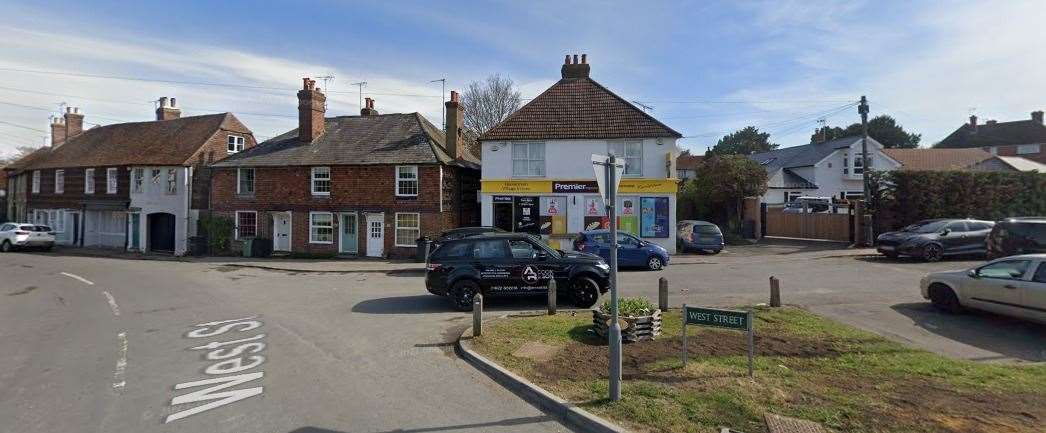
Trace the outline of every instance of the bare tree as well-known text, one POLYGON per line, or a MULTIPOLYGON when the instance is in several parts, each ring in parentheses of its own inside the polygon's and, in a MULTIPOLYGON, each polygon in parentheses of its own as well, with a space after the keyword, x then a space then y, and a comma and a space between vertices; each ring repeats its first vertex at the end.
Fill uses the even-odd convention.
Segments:
POLYGON ((487 131, 519 108, 521 104, 521 95, 510 78, 500 76, 500 74, 492 74, 483 82, 474 81, 469 84, 462 95, 462 103, 464 111, 464 127, 477 135, 487 131))
POLYGON ((0 167, 12 163, 33 152, 40 148, 39 147, 29 146, 16 146, 14 153, 7 157, 0 156, 0 167))

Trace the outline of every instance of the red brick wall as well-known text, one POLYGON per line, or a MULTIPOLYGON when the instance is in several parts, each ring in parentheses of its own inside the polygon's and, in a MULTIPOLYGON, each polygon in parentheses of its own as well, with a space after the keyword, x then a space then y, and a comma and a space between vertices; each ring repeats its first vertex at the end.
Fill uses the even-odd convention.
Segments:
MULTIPOLYGON (((292 250, 299 253, 318 254, 337 253, 338 236, 331 245, 309 243, 309 212, 357 212, 358 247, 360 255, 366 254, 366 214, 385 213, 384 252, 388 257, 406 257, 416 255, 415 248, 395 246, 395 212, 420 212, 422 236, 434 237, 444 230, 459 226, 462 210, 467 208, 457 193, 451 200, 444 200, 444 210, 440 212, 439 193, 439 165, 419 165, 419 193, 417 197, 395 197, 395 165, 376 165, 372 166, 331 166, 331 193, 329 197, 311 195, 311 167, 276 167, 255 169, 255 194, 248 196, 236 195, 236 169, 214 169, 211 185, 211 209, 218 215, 233 217, 236 210, 258 210, 258 236, 272 238, 272 213, 292 210, 292 250)), ((444 192, 458 190, 457 183, 462 176, 478 177, 477 171, 444 166, 444 192)))
POLYGON ((214 134, 188 161, 193 167, 193 177, 191 209, 207 209, 210 198, 211 169, 206 165, 219 161, 228 157, 228 135, 239 135, 244 137, 245 149, 253 148, 257 143, 251 131, 236 118, 230 116, 219 131, 214 134))
MULTIPOLYGON (((1039 153, 1018 155, 1017 152, 1017 145, 1004 145, 996 146, 998 156, 1018 156, 1041 163, 1046 164, 1046 144, 1040 144, 1040 149, 1039 153)), ((990 152, 990 148, 985 148, 985 150, 990 152)))

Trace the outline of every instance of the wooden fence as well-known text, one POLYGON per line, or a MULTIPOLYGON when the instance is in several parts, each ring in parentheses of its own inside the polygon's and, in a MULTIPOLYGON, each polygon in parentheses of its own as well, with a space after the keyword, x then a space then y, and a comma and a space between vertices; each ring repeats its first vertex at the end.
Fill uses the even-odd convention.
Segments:
POLYGON ((764 210, 764 229, 767 236, 827 240, 847 242, 852 241, 852 217, 848 208, 837 209, 835 213, 783 213, 783 207, 773 206, 766 206, 764 210))

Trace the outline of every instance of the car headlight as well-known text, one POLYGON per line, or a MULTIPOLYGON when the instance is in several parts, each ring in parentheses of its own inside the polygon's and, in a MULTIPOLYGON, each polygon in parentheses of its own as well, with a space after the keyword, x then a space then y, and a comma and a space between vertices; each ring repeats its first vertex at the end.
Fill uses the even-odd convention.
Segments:
POLYGON ((600 269, 605 271, 609 271, 610 267, 609 264, 608 264, 604 262, 600 262, 596 264, 596 267, 600 269))

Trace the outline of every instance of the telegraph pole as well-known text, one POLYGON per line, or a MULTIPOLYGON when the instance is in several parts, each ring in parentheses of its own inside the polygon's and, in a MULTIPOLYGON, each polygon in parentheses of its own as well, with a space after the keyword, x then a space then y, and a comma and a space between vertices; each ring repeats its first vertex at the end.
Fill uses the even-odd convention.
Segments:
MULTIPOLYGON (((869 161, 867 144, 868 138, 868 123, 867 123, 869 108, 866 97, 862 95, 858 108, 858 111, 861 117, 862 129, 862 173, 863 195, 865 215, 868 215, 867 210, 870 197, 870 188, 868 175, 869 169, 869 161)), ((868 221, 871 219, 863 216, 862 224, 865 230, 863 242, 867 245, 871 245, 872 241, 871 236, 872 228, 868 221)))

